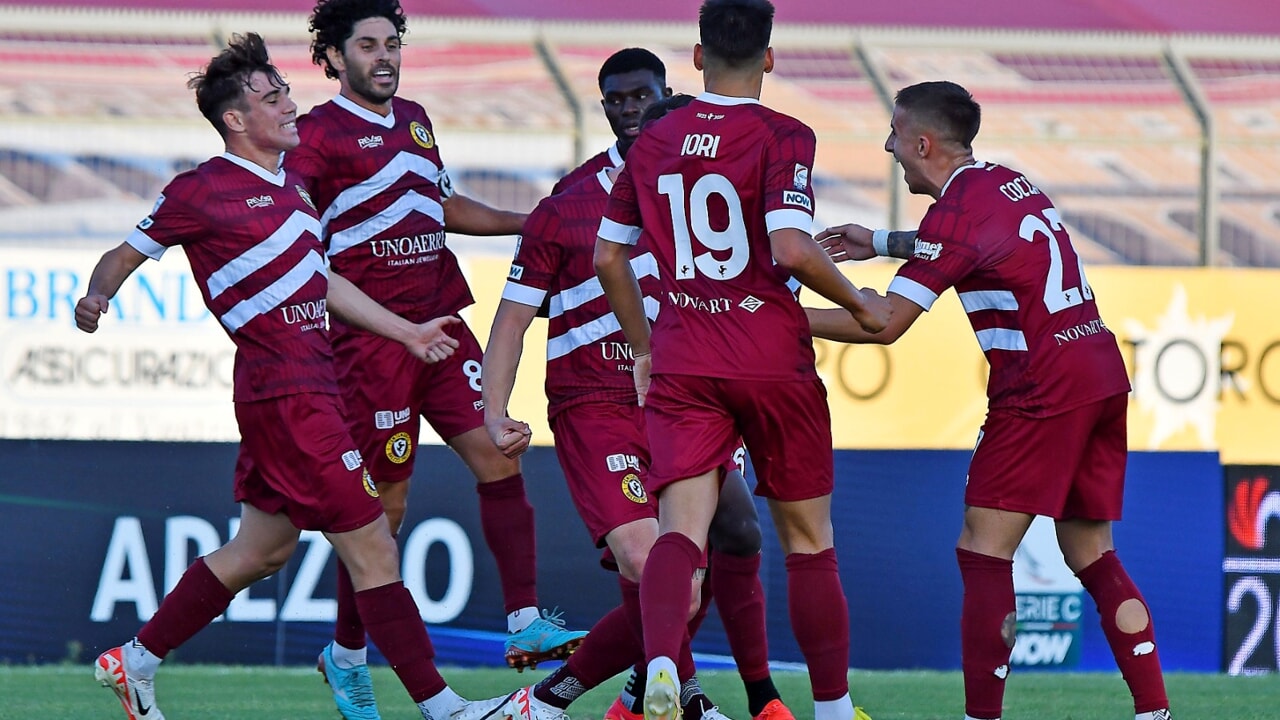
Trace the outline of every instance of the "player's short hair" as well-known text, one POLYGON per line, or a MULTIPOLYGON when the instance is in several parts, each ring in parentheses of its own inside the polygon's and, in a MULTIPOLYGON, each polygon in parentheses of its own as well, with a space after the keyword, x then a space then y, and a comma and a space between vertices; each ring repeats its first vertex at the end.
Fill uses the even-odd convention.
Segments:
POLYGON ((948 81, 930 81, 909 86, 899 90, 895 97, 895 104, 910 115, 911 122, 934 130, 943 138, 956 143, 967 150, 972 149, 972 142, 980 130, 981 108, 966 89, 956 83, 948 81))
POLYGON ((339 79, 338 71, 328 62, 327 49, 331 47, 341 51, 345 43, 353 34, 355 25, 362 20, 375 17, 385 18, 392 23, 399 37, 403 38, 406 31, 406 18, 399 0, 318 0, 310 16, 308 28, 313 37, 311 48, 313 63, 322 68, 329 79, 339 79))
POLYGON ((680 93, 658 101, 649 106, 642 114, 639 123, 641 131, 650 123, 660 119, 672 111, 686 106, 696 99, 693 95, 680 93))
POLYGON ((705 0, 700 10, 699 17, 700 42, 705 53, 731 67, 736 67, 761 58, 769 46, 775 8, 769 0, 705 0))
POLYGON ((228 131, 222 115, 228 108, 249 109, 245 98, 246 90, 251 88, 251 78, 254 73, 260 71, 268 77, 273 87, 284 87, 286 84, 278 70, 271 62, 263 39, 257 33, 248 33, 244 35, 234 34, 226 49, 211 59, 203 71, 192 74, 186 86, 195 91, 197 105, 201 113, 225 140, 228 131))
POLYGON ((650 70, 657 80, 665 87, 666 83, 666 68, 662 61, 652 52, 643 48, 633 47, 617 51, 604 61, 599 71, 598 78, 598 84, 602 92, 606 77, 628 73, 640 70, 650 70))

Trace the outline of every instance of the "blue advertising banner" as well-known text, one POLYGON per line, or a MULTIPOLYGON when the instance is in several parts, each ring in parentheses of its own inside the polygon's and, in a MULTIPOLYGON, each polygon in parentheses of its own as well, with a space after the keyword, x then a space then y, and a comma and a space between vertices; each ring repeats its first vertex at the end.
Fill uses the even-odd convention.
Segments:
MULTIPOLYGON (((223 443, 149 443, 0 440, 0 508, 7 539, 0 547, 0 662, 88 661, 96 652, 132 637, 193 558, 224 543, 234 532, 239 509, 230 501, 236 445, 223 443)), ((837 488, 833 508, 842 578, 849 601, 852 631, 851 666, 864 669, 959 668, 960 582, 952 548, 959 531, 967 451, 836 451, 837 488)), ((1133 453, 1130 463, 1126 519, 1115 528, 1119 552, 1153 609, 1161 655, 1167 670, 1218 671, 1223 641, 1223 523, 1222 470, 1214 453, 1133 453)), ((444 446, 423 446, 402 538, 402 570, 445 664, 499 665, 505 623, 496 569, 481 535, 474 483, 464 465, 444 446)), ((286 570, 240 594, 224 616, 175 653, 181 661, 308 664, 330 636, 334 613, 332 552, 321 536, 307 532, 286 570)), ((586 628, 619 601, 615 575, 604 571, 568 496, 552 448, 535 447, 524 457, 524 477, 537 514, 540 599, 545 606, 559 606, 572 626, 586 628)), ((770 656, 777 661, 803 661, 788 628, 784 562, 762 504, 766 543, 761 573, 768 601, 770 656)), ((1077 670, 1114 670, 1092 603, 1083 595, 1077 670)), ((713 612, 694 646, 700 653, 729 654, 713 612)))

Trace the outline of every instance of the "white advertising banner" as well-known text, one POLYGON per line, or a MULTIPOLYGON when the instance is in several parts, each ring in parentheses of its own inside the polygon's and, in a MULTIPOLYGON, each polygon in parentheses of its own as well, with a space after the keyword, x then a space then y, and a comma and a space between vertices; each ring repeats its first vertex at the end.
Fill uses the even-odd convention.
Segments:
POLYGON ((0 438, 235 441, 239 439, 230 398, 235 347, 205 306, 182 250, 168 252, 161 262, 146 261, 121 288, 96 334, 86 334, 75 328, 74 310, 103 249, 56 249, 4 248, 0 273, 0 438))

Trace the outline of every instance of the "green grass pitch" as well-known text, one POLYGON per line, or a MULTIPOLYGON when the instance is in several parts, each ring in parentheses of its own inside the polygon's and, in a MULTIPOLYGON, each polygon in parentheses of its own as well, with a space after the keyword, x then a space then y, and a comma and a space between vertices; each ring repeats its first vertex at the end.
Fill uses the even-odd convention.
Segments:
MULTIPOLYGON (((215 720, 259 718, 275 720, 337 720, 325 684, 313 669, 188 665, 174 663, 161 669, 157 679, 157 702, 171 720, 215 720)), ((95 683, 91 666, 0 666, 0 718, 58 718, 62 720, 117 720, 125 716, 111 692, 95 683)), ((1009 678, 1004 720, 1130 720, 1133 716, 1126 688, 1117 673, 1070 674, 1022 672, 1009 678)), ((877 720, 959 720, 963 715, 961 678, 958 672, 854 672, 850 676, 853 699, 877 720)), ((1175 719, 1272 720, 1280 716, 1280 676, 1241 677, 1174 673, 1166 678, 1175 719)), ((545 670, 518 674, 511 670, 444 668, 444 675, 458 692, 470 698, 494 697, 544 677, 545 670)), ((710 672, 699 675, 707 692, 732 720, 749 720, 742 688, 735 672, 710 672)), ((375 666, 373 673, 384 720, 413 720, 420 717, 389 669, 375 666)), ((812 720, 813 712, 806 675, 781 671, 773 677, 798 720, 812 720)), ((617 678, 580 699, 569 709, 570 718, 599 720, 623 683, 617 678)))

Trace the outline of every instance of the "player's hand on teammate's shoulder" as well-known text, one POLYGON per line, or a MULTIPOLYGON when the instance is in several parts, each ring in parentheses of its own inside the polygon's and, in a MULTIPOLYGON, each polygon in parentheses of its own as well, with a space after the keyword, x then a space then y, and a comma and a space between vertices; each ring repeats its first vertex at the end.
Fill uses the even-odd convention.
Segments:
POLYGON ((87 333, 92 333, 97 330, 100 317, 109 310, 109 299, 102 295, 87 295, 79 300, 75 309, 75 319, 78 329, 87 333))
POLYGON ((448 326, 461 322, 460 318, 453 316, 443 316, 415 326, 416 332, 404 342, 405 346, 417 357, 427 363, 435 363, 450 357, 459 346, 459 341, 448 335, 446 330, 448 326))
POLYGON ((633 375, 637 396, 638 403, 640 407, 644 407, 648 390, 650 385, 650 378, 652 358, 650 353, 643 353, 633 357, 633 375))
POLYGON ((508 458, 515 458, 522 454, 529 448, 531 441, 531 429, 528 424, 508 417, 498 417, 496 418, 486 418, 485 427, 491 439, 500 451, 508 458))
POLYGON ((883 330, 888 325, 893 313, 892 305, 887 297, 870 288, 863 288, 859 291, 862 297, 861 306, 849 310, 862 329, 869 333, 877 333, 883 330))
POLYGON ((837 263, 849 260, 866 260, 876 256, 872 243, 872 230, 857 224, 852 223, 824 229, 816 235, 815 239, 823 248, 831 259, 837 263))

